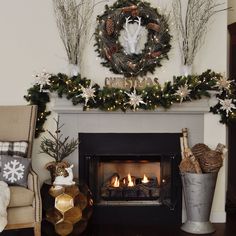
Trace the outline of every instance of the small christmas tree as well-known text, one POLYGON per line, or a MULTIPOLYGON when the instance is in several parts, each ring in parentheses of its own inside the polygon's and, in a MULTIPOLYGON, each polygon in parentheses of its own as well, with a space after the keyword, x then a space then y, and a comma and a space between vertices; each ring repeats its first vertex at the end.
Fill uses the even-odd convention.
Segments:
POLYGON ((59 115, 58 118, 53 120, 56 122, 56 127, 55 134, 47 130, 48 134, 49 132, 50 137, 48 138, 44 136, 42 139, 40 147, 41 148, 40 153, 45 153, 53 158, 55 161, 50 162, 45 165, 45 168, 50 172, 51 178, 51 182, 53 183, 57 175, 58 176, 65 176, 65 178, 68 174, 65 168, 69 167, 70 165, 67 161, 63 161, 66 157, 70 155, 76 149, 78 145, 78 139, 73 139, 69 140, 69 136, 63 138, 63 135, 61 133, 61 129, 64 125, 65 124, 60 125, 59 119, 59 115))
POLYGON ((69 140, 69 136, 63 138, 63 135, 61 133, 61 129, 64 125, 65 124, 60 125, 59 119, 58 115, 58 119, 54 119, 56 123, 56 127, 55 134, 47 130, 50 136, 50 138, 48 138, 44 136, 42 139, 40 147, 41 148, 40 153, 45 153, 55 159, 56 162, 60 162, 65 158, 75 151, 78 145, 78 139, 73 139, 69 140))

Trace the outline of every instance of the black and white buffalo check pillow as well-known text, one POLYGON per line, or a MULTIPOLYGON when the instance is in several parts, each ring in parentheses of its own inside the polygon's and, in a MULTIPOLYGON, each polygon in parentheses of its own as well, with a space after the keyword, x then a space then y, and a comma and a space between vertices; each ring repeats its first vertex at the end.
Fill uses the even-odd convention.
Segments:
POLYGON ((27 156, 28 142, 24 141, 21 141, 17 142, 12 142, 12 156, 15 157, 25 157, 27 156))
POLYGON ((1 172, 2 160, 2 156, 9 155, 10 155, 10 154, 12 147, 12 142, 6 142, 0 141, 0 170, 1 172))
POLYGON ((0 155, 10 155, 10 154, 12 147, 12 142, 6 142, 0 141, 0 155))

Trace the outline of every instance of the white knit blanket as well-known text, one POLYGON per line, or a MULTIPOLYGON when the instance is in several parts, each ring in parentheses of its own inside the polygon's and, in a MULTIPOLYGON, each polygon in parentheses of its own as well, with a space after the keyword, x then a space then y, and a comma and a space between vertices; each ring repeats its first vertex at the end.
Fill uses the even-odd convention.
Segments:
POLYGON ((7 206, 9 205, 10 199, 10 190, 6 182, 0 181, 0 232, 2 232, 7 224, 7 206))

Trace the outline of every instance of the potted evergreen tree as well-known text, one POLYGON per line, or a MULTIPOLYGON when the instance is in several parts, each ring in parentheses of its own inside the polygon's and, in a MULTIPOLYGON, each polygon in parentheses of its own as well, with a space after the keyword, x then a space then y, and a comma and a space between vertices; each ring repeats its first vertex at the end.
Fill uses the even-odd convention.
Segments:
POLYGON ((45 167, 50 173, 51 177, 51 182, 53 183, 54 181, 56 176, 62 175, 66 176, 69 174, 64 170, 71 165, 68 162, 64 160, 67 157, 77 149, 78 145, 78 139, 73 139, 69 140, 69 136, 63 138, 63 134, 61 134, 61 129, 64 125, 65 124, 60 125, 59 119, 59 115, 58 118, 53 120, 56 122, 56 129, 54 133, 48 130, 46 131, 49 135, 49 137, 43 136, 42 139, 40 146, 40 153, 44 153, 48 155, 54 159, 54 161, 52 161, 46 164, 45 167))

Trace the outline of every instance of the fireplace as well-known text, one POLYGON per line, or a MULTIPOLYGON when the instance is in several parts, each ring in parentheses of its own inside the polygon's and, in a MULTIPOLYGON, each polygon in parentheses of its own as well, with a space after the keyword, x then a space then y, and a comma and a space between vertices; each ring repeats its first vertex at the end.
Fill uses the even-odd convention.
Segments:
MULTIPOLYGON (((66 124, 62 128, 63 135, 73 138, 77 138, 78 134, 95 133, 150 133, 179 133, 182 128, 188 128, 189 132, 189 141, 190 147, 197 143, 205 143, 213 148, 220 142, 226 145, 226 127, 219 123, 219 117, 209 113, 210 106, 215 104, 215 99, 211 100, 205 99, 194 101, 190 103, 176 104, 167 110, 159 109, 150 112, 141 110, 134 112, 128 111, 124 113, 120 111, 112 112, 105 112, 97 110, 93 110, 83 111, 83 108, 79 106, 73 106, 70 101, 64 98, 52 98, 53 111, 60 115, 61 122, 66 124)), ((227 157, 219 173, 214 198, 211 215, 211 221, 221 223, 226 221, 225 205, 226 181, 226 177, 227 157)), ((78 153, 74 151, 67 160, 74 165, 74 177, 84 176, 87 171, 84 168, 85 161, 79 162, 83 157, 78 157, 78 153)), ((84 150, 84 158, 87 154, 93 157, 95 153, 100 154, 109 153, 108 146, 110 140, 107 140, 101 144, 102 151, 85 150, 85 142, 80 139, 79 149, 84 150)), ((103 215, 112 212, 109 207, 95 206, 94 218, 102 210, 103 215)), ((45 163, 44 162, 33 165, 36 170, 41 171, 45 163)), ((155 207, 150 207, 149 216, 153 213, 153 217, 157 217, 155 207)), ((185 207, 183 203, 182 208, 182 221, 186 221, 185 214, 185 207)), ((149 153, 164 153, 166 150, 154 150, 149 153)), ((132 210, 133 214, 136 210, 140 212, 140 208, 144 211, 145 207, 134 208, 132 210)), ((116 208, 116 215, 122 213, 122 209, 116 208)), ((129 154, 127 148, 123 154, 129 154)), ((170 146, 168 140, 165 145, 170 146)), ((144 150, 143 153, 148 153, 148 150, 144 150)), ((152 145, 157 145, 156 140, 152 145)), ((132 148, 135 150, 138 145, 132 148)), ((159 213, 162 207, 158 208, 159 213)), ((132 209, 129 205, 127 209, 132 209)), ((97 144, 95 142, 92 147, 97 144)), ((131 143, 136 141, 132 140, 131 143)))
POLYGON ((180 143, 179 139, 181 134, 177 133, 79 133, 79 138, 80 142, 79 149, 79 180, 88 184, 93 194, 95 204, 93 218, 93 223, 113 224, 117 223, 122 224, 156 224, 160 223, 173 224, 181 224, 182 200, 181 182, 178 169, 178 165, 181 158, 180 143))

